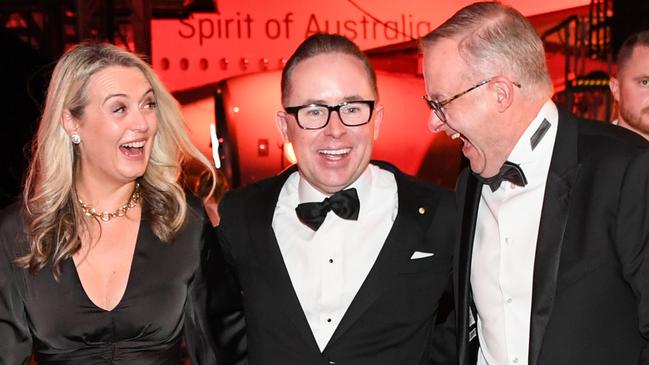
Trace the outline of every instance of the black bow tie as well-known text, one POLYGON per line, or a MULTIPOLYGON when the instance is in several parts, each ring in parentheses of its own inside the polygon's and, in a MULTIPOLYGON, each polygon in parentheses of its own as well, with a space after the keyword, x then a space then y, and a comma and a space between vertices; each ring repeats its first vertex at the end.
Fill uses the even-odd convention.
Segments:
POLYGON ((507 161, 506 161, 501 168, 498 174, 492 177, 486 178, 476 174, 473 175, 484 184, 489 186, 492 192, 496 191, 504 180, 508 181, 514 184, 522 187, 527 184, 527 180, 521 168, 517 164, 507 161))
POLYGON ((333 211, 337 215, 343 219, 354 220, 358 219, 360 204, 357 193, 356 188, 352 188, 340 191, 325 199, 321 202, 300 203, 296 208, 297 215, 300 221, 315 231, 319 228, 324 221, 326 216, 329 211, 333 211))

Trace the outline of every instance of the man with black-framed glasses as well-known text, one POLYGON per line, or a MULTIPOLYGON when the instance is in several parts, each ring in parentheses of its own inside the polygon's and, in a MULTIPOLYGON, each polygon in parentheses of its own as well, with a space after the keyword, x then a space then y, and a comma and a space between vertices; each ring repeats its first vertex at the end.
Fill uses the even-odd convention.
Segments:
POLYGON ((285 143, 291 143, 298 163, 279 175, 225 195, 221 201, 220 212, 219 241, 228 264, 236 274, 237 292, 241 293, 246 320, 249 364, 343 364, 350 365, 413 364, 455 364, 455 338, 447 325, 453 322, 450 284, 456 213, 453 193, 403 174, 389 163, 369 160, 383 115, 374 71, 366 57, 351 40, 338 35, 317 34, 306 39, 287 62, 282 74, 282 110, 277 113, 276 122, 285 143))
POLYGON ((463 142, 462 152, 471 166, 460 174, 457 190, 461 224, 453 271, 460 365, 562 365, 649 364, 649 147, 639 136, 606 124, 582 120, 560 110, 551 100, 553 86, 547 70, 542 42, 529 22, 515 9, 496 2, 480 2, 465 7, 422 39, 423 71, 426 87, 425 102, 431 110, 429 124, 431 131, 444 133, 463 142))

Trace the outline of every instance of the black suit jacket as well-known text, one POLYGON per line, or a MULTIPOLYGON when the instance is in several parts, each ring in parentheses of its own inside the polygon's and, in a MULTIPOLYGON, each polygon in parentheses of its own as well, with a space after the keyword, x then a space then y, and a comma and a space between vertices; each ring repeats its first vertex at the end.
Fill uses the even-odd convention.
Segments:
MULTIPOLYGON (((557 133, 543 203, 534 265, 529 352, 529 365, 596 364, 649 364, 649 313, 649 152, 646 141, 637 135, 616 126, 576 119, 565 113, 560 113, 557 133)), ((454 262, 454 283, 458 313, 458 339, 460 365, 469 364, 475 356, 473 343, 469 344, 467 331, 470 301, 470 266, 477 214, 482 186, 469 171, 464 171, 460 178, 458 194, 462 219, 460 241, 454 262)))
MULTIPOLYGON (((248 360, 250 364, 346 364, 414 364, 455 362, 455 358, 441 358, 455 351, 454 337, 449 340, 442 324, 452 306, 451 273, 456 211, 452 193, 416 180, 399 172, 395 167, 384 163, 375 162, 381 167, 394 173, 398 188, 398 214, 392 228, 376 261, 323 352, 319 350, 292 284, 271 226, 274 211, 280 191, 288 176, 297 169, 292 168, 277 176, 226 194, 220 205, 221 220, 218 233, 226 264, 232 269, 238 289, 227 292, 241 293, 247 328, 248 360), (434 252, 435 256, 411 260, 414 251, 434 252)), ((222 316, 217 310, 212 313, 213 317, 222 316)))

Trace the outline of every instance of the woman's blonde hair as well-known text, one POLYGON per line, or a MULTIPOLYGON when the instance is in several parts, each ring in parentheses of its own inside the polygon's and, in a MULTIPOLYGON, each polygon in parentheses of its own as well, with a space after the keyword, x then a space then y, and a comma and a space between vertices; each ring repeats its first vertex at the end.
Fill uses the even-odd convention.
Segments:
POLYGON ((142 218, 147 220, 156 236, 166 242, 172 241, 185 222, 187 211, 184 189, 178 182, 184 162, 191 159, 198 160, 213 173, 214 169, 209 162, 190 141, 178 104, 174 98, 166 89, 149 65, 133 54, 110 44, 81 43, 68 51, 60 58, 55 68, 49 85, 44 109, 32 148, 32 156, 23 191, 24 219, 30 245, 30 252, 16 261, 19 266, 36 272, 51 262, 55 278, 60 277, 62 263, 80 249, 81 243, 79 233, 86 223, 76 193, 74 179, 79 168, 79 151, 63 128, 62 117, 64 111, 68 109, 73 117, 80 119, 88 102, 88 86, 91 76, 110 66, 134 67, 141 71, 152 87, 157 103, 158 132, 154 139, 150 159, 144 175, 139 178, 142 206, 142 218))

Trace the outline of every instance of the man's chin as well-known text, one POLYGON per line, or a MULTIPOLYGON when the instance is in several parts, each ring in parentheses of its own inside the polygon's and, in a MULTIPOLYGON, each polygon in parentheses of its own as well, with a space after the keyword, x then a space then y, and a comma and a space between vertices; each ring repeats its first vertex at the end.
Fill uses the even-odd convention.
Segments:
POLYGON ((649 111, 643 111, 640 116, 636 115, 629 114, 622 111, 621 115, 622 119, 620 124, 629 128, 645 136, 649 136, 649 111))
POLYGON ((470 168, 473 174, 480 175, 484 172, 484 165, 476 166, 473 165, 475 164, 470 163, 470 168))
POLYGON ((646 118, 641 119, 640 123, 638 123, 637 127, 635 127, 640 133, 646 136, 649 135, 649 117, 644 117, 646 118))

